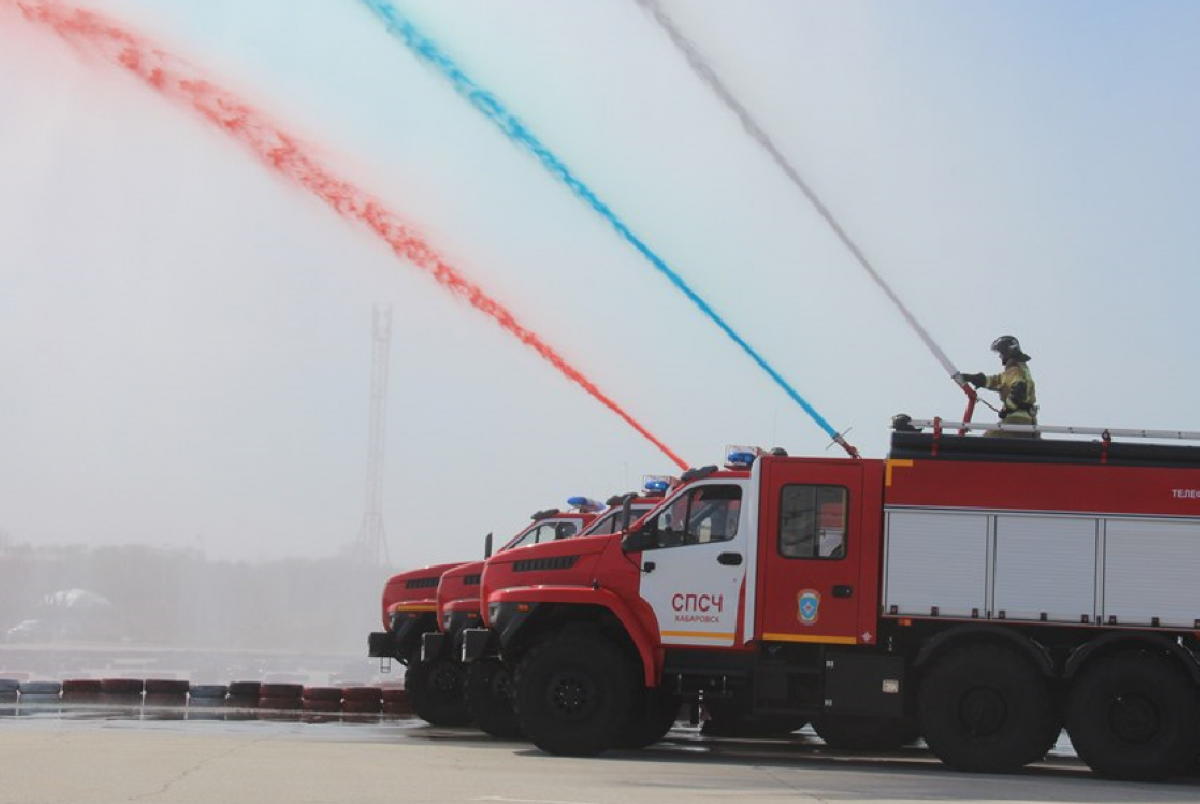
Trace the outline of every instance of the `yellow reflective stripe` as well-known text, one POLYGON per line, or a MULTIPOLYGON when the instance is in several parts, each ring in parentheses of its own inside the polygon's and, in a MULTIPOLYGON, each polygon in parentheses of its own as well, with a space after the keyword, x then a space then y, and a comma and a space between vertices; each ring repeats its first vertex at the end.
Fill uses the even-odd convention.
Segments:
POLYGON ((661 632, 661 637, 694 638, 731 640, 735 637, 733 633, 691 632, 693 631, 665 631, 661 632))
POLYGON ((763 635, 763 639, 769 641, 776 641, 810 643, 844 644, 857 645, 857 637, 833 636, 817 636, 786 634, 776 634, 768 633, 763 635))
POLYGON ((390 611, 395 612, 403 611, 406 612, 436 612, 437 608, 436 604, 394 604, 390 607, 390 611))
POLYGON ((885 486, 892 486, 892 473, 893 467, 902 468, 911 468, 915 462, 911 459, 889 459, 885 461, 885 486))

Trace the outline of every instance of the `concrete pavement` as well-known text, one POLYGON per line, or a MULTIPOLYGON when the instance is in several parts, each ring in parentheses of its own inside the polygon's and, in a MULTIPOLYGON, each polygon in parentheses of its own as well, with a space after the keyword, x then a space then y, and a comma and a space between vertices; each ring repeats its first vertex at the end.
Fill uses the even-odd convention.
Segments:
POLYGON ((498 804, 692 804, 734 801, 901 802, 948 801, 1023 802, 1189 802, 1200 800, 1200 784, 1193 780, 1169 784, 1129 784, 1099 780, 1074 760, 1062 759, 1010 776, 975 776, 952 773, 921 749, 877 758, 831 753, 810 738, 775 741, 711 740, 681 728, 656 747, 637 752, 616 752, 594 759, 552 758, 523 743, 498 741, 470 730, 435 729, 410 720, 375 723, 324 723, 122 719, 95 714, 89 717, 0 717, 0 804, 90 802, 297 804, 332 802, 426 804, 449 802, 494 802, 498 804))

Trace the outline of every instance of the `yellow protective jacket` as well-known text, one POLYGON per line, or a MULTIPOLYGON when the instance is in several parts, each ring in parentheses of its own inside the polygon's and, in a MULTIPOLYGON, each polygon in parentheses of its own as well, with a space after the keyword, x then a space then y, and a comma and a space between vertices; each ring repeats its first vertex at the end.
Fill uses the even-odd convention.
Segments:
POLYGON ((1036 424, 1037 405, 1035 385, 1027 363, 1012 358, 1006 363, 1003 373, 987 376, 985 387, 998 392, 1003 405, 1001 417, 1005 422, 1013 424, 1036 424))

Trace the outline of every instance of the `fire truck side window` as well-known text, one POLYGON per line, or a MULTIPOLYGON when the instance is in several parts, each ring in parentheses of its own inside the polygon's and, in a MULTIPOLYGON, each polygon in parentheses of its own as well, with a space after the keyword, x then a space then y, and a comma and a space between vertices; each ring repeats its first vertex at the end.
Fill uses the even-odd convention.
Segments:
POLYGON ((741 488, 737 486, 711 485, 694 488, 676 500, 653 520, 659 547, 671 547, 731 540, 736 536, 741 507, 741 488))
POLYGON ((840 559, 845 556, 846 536, 847 490, 841 486, 790 485, 784 487, 781 494, 778 549, 781 556, 789 558, 818 559, 840 559))
POLYGON ((618 513, 610 511, 594 522, 585 530, 588 535, 605 535, 614 533, 619 517, 618 513))

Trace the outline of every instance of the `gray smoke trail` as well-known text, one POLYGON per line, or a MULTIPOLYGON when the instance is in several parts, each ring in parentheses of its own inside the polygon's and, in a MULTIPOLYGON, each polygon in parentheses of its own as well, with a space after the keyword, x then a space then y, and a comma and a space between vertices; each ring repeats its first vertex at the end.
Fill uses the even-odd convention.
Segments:
POLYGON ((910 326, 948 373, 954 374, 956 369, 945 353, 876 270, 826 206, 753 118, 745 106, 736 99, 692 42, 683 35, 663 9, 658 0, 635 0, 647 11, 651 13, 700 78, 710 87, 725 105, 737 115, 747 133, 763 147, 786 175, 802 192, 875 283, 893 303, 910 326))

